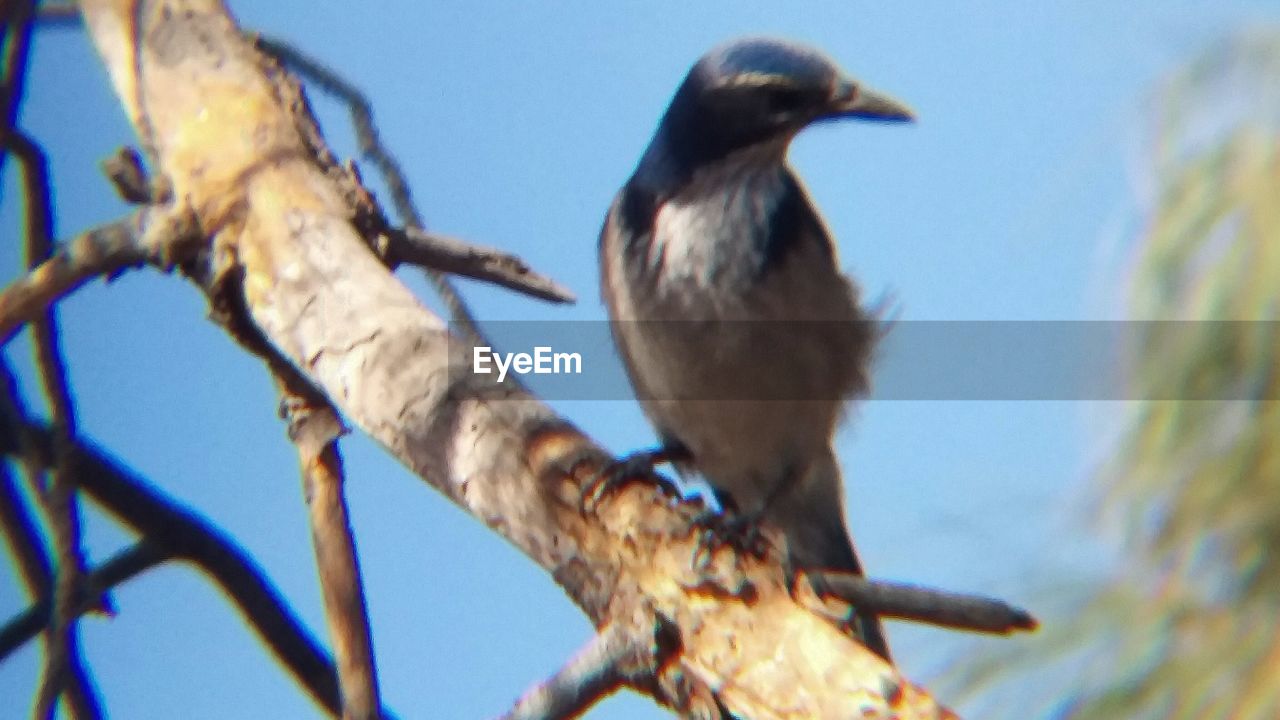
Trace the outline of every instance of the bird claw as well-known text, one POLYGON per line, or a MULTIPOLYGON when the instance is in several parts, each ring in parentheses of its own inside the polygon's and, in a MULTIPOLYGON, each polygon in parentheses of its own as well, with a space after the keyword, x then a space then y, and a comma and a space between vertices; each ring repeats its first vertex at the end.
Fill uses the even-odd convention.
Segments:
POLYGON ((723 547, 728 547, 738 553, 763 556, 767 549, 767 544, 764 536, 760 529, 757 516, 728 515, 707 510, 694 519, 692 523, 700 534, 693 558, 693 567, 704 567, 710 562, 716 551, 723 547))
POLYGON ((674 459, 672 452, 665 447, 635 452, 607 464, 585 484, 579 498, 579 510, 583 515, 594 513, 599 503, 606 497, 637 478, 646 478, 656 482, 660 487, 674 495, 679 497, 679 489, 673 482, 654 473, 654 467, 674 459))

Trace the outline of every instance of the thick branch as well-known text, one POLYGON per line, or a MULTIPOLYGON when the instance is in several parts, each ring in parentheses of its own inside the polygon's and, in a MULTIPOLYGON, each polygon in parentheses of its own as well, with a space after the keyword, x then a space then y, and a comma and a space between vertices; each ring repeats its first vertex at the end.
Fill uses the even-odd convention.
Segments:
MULTIPOLYGON (((373 162, 389 191, 394 209, 399 219, 407 228, 424 229, 424 222, 412 198, 410 187, 393 153, 383 144, 373 118, 372 106, 361 91, 318 60, 309 56, 285 42, 264 37, 258 37, 258 46, 300 74, 312 83, 345 102, 349 108, 357 142, 362 154, 373 162)), ((476 339, 482 338, 473 314, 448 275, 430 268, 425 268, 424 272, 444 304, 456 326, 464 334, 476 339)))

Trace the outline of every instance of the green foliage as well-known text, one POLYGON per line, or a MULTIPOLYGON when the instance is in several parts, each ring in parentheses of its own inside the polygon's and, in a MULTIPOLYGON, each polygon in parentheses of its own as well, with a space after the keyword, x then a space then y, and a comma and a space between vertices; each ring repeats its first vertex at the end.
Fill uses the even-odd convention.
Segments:
MULTIPOLYGON (((1180 322, 1135 322, 1127 383, 1137 401, 1114 456, 1095 480, 1100 512, 1124 528, 1121 568, 1106 583, 1053 594, 1062 612, 1036 637, 965 665, 960 682, 972 691, 998 679, 1041 677, 1056 663, 1075 673, 1076 683, 1056 690, 1057 716, 1083 720, 1127 718, 1275 720, 1280 714, 1280 516, 1280 298, 1280 32, 1240 35, 1213 48, 1176 76, 1156 95, 1151 118, 1154 128, 1149 168, 1156 192, 1140 233, 1130 290, 1133 319, 1180 322)), ((1027 706, 1009 709, 1008 717, 1027 718, 1027 706)))

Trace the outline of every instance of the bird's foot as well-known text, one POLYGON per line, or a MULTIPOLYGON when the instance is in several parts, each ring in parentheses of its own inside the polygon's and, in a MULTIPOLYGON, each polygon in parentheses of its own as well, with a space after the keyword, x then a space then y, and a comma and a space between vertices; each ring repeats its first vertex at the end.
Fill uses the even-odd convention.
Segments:
POLYGON ((606 465, 585 484, 579 498, 579 509, 583 514, 594 513, 600 501, 633 480, 644 478, 655 481, 666 491, 676 497, 680 497, 680 489, 675 483, 654 473, 654 467, 663 464, 686 460, 688 456, 686 450, 664 446, 635 452, 618 459, 606 465))
POLYGON ((717 550, 723 547, 727 547, 738 553, 762 556, 767 550, 767 544, 764 535, 760 530, 758 514, 742 515, 730 512, 715 512, 708 510, 694 518, 692 524, 699 534, 697 548, 694 553, 693 567, 702 567, 709 563, 717 550))

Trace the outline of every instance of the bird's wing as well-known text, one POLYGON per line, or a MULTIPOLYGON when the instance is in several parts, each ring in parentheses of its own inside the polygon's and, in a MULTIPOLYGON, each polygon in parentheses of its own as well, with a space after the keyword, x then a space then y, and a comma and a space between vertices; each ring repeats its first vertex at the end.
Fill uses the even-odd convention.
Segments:
MULTIPOLYGON (((626 325, 641 319, 644 315, 635 308, 632 292, 632 279, 624 276, 627 254, 647 253, 653 230, 653 218, 656 214, 656 202, 638 195, 639 191, 624 187, 611 206, 600 235, 598 247, 602 298, 609 310, 611 334, 637 397, 642 401, 655 396, 654 388, 650 387, 634 365, 635 351, 631 343, 642 341, 638 336, 641 325, 626 325)), ((664 449, 686 449, 685 443, 656 417, 646 411, 664 449)), ((647 258, 636 258, 632 267, 646 267, 647 258)), ((676 466, 683 474, 689 470, 681 462, 676 466)))
POLYGON ((785 318, 797 321, 829 323, 822 340, 828 366, 821 369, 821 363, 813 368, 815 386, 806 392, 815 397, 830 395, 829 377, 838 379, 835 397, 848 398, 864 395, 869 390, 869 370, 879 333, 875 317, 862 307, 859 288, 854 280, 840 270, 836 246, 824 221, 810 199, 802 183, 792 172, 787 171, 784 186, 769 217, 770 231, 759 235, 757 281, 757 292, 751 299, 754 314, 760 317, 785 318))
POLYGON ((831 235, 810 198, 806 188, 792 169, 788 168, 783 177, 783 184, 769 221, 770 225, 769 232, 757 236, 757 241, 764 244, 758 250, 765 270, 784 264, 794 253, 817 253, 824 257, 830 270, 838 273, 837 251, 831 235))

